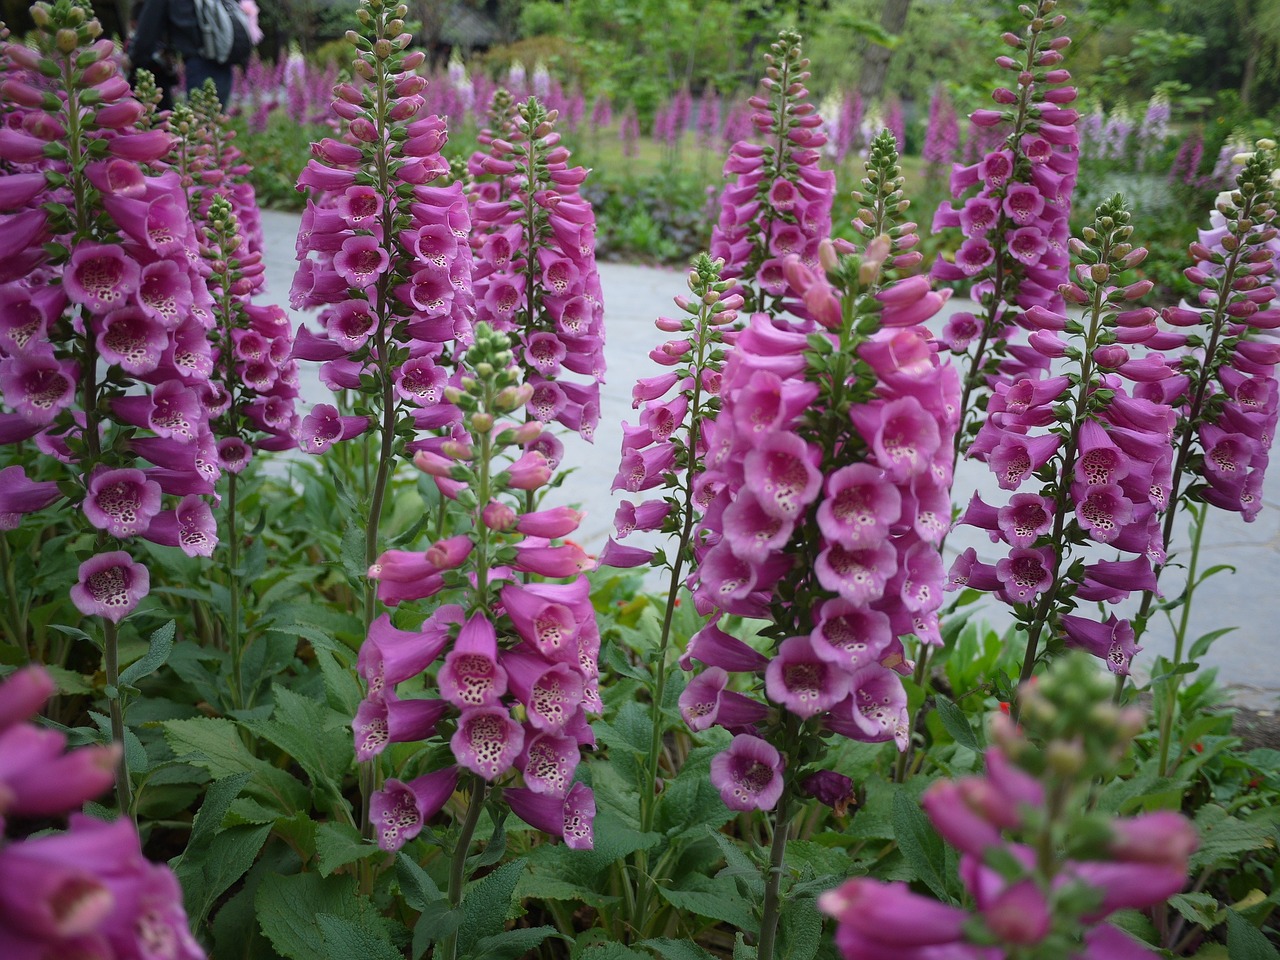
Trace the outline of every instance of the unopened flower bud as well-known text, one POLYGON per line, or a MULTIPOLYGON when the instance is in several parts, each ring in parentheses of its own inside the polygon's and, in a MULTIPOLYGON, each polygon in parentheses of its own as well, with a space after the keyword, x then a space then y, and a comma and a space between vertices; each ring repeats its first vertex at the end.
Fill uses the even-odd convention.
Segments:
POLYGON ((1077 740, 1069 741, 1053 740, 1045 747, 1045 757, 1048 767, 1060 776, 1069 777, 1079 772, 1084 766, 1086 759, 1083 747, 1077 740))
POLYGON ((491 414, 484 412, 477 412, 472 415, 470 422, 471 429, 476 433, 481 435, 486 434, 493 428, 494 418, 491 414))

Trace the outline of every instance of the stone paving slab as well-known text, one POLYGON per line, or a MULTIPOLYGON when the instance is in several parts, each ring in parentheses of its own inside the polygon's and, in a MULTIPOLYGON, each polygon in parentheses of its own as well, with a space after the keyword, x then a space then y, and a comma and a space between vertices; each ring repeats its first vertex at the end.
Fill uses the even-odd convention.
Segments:
MULTIPOLYGON (((1280 471, 1272 470, 1263 489, 1267 505, 1253 525, 1244 523, 1238 515, 1212 510, 1202 549, 1201 570, 1223 563, 1236 565, 1236 572, 1215 575, 1197 591, 1190 619, 1190 638, 1222 626, 1237 626, 1236 631, 1218 641, 1205 663, 1219 668, 1221 679, 1233 687, 1239 700, 1257 708, 1273 708, 1280 693, 1280 658, 1276 651, 1280 621, 1280 471)), ((612 529, 613 513, 625 495, 609 493, 619 461, 622 422, 637 420, 631 405, 631 388, 636 379, 663 372, 648 356, 650 349, 668 337, 653 327, 655 317, 673 312, 672 296, 686 291, 684 270, 602 263, 600 270, 606 308, 608 374, 594 446, 567 437, 565 464, 576 472, 564 489, 565 502, 576 498, 588 513, 578 539, 590 550, 601 548, 612 529)), ((293 271, 298 215, 264 210, 268 290, 266 297, 286 304, 293 271)), ((964 462, 956 469, 956 500, 967 503, 971 490, 979 490, 989 502, 1000 502, 1003 495, 983 463, 964 462)), ((982 531, 961 528, 947 540, 949 555, 973 545, 982 559, 995 560, 994 547, 982 531)), ((1154 617, 1139 664, 1157 652, 1172 656, 1172 642, 1166 625, 1154 617)), ((311 371, 303 373, 305 402, 322 402, 327 393, 311 371)), ((1010 623, 1005 607, 989 602, 982 614, 998 628, 1010 623)), ((1163 578, 1165 590, 1173 597, 1182 589, 1181 571, 1171 567, 1163 578)), ((1174 547, 1188 548, 1190 541, 1185 527, 1175 535, 1174 547)), ((627 543, 647 545, 635 535, 627 543)), ((1121 617, 1127 612, 1122 604, 1114 611, 1121 617)), ((951 312, 965 304, 948 304, 951 312)))

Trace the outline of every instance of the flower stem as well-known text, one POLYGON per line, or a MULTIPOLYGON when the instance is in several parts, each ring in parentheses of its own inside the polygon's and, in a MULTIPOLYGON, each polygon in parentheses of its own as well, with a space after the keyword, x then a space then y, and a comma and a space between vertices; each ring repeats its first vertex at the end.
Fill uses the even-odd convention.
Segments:
MULTIPOLYGON (((476 776, 471 778, 471 796, 450 863, 448 890, 450 907, 455 909, 462 903, 465 880, 465 866, 472 840, 483 808, 487 785, 476 776)), ((457 960, 458 933, 456 928, 441 944, 440 960, 457 960)))
POLYGON ((773 960, 776 944, 776 937, 781 908, 780 889, 790 825, 791 785, 789 779, 785 784, 776 809, 769 870, 766 885, 757 955, 758 960, 773 960))
POLYGON ((116 794, 120 815, 133 818, 131 784, 124 752, 124 713, 119 690, 119 648, 116 624, 104 618, 104 662, 107 686, 109 691, 108 700, 112 740, 120 745, 121 752, 116 771, 116 794))
POLYGON ((232 669, 232 703, 235 708, 242 709, 247 705, 245 701, 242 671, 242 660, 243 656, 241 626, 239 559, 239 534, 237 520, 237 474, 231 473, 228 479, 228 500, 227 507, 229 546, 228 582, 230 594, 230 613, 227 627, 229 652, 232 669))
POLYGON ((1187 579, 1179 622, 1174 634, 1174 644, 1173 675, 1168 678, 1168 688, 1163 701, 1159 726, 1159 776, 1163 777, 1167 775, 1173 723, 1182 674, 1176 672, 1182 661, 1196 579, 1203 532, 1207 518, 1207 511, 1202 507, 1198 510, 1189 505, 1189 509, 1195 519, 1187 579))

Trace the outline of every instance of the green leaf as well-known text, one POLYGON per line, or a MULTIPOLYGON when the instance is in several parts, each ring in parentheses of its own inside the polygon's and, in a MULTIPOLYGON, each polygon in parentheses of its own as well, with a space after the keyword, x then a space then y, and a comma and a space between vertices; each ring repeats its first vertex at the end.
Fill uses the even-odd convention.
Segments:
POLYGON ((246 825, 223 829, 213 839, 205 855, 189 863, 184 856, 183 869, 177 877, 184 888, 184 900, 190 895, 186 885, 189 879, 193 881, 192 885, 200 892, 199 899, 190 901, 194 909, 188 912, 200 924, 224 893, 247 873, 264 846, 272 829, 270 825, 246 825))
POLYGON ((1238 629, 1233 626, 1216 629, 1197 638, 1191 647, 1188 656, 1189 661, 1198 661, 1205 655, 1216 640, 1238 629))
POLYGON ((151 634, 147 653, 119 674, 119 686, 129 686, 159 669, 168 659, 173 647, 173 643, 176 633, 176 621, 171 620, 151 634))
POLYGON ((665 938, 656 938, 643 941, 638 944, 652 950, 665 960, 715 960, 714 955, 690 940, 676 940, 665 938))
POLYGON ((1201 845, 1189 860, 1193 870, 1234 862, 1241 853, 1275 847, 1275 825, 1263 823, 1247 822, 1234 817, 1222 815, 1222 807, 1206 806, 1197 817, 1196 825, 1201 834, 1201 845))
POLYGON ((366 558, 366 533, 353 524, 348 524, 343 531, 340 554, 342 567, 350 582, 360 585, 367 578, 368 564, 366 558))
POLYGON ((414 960, 423 956, 432 944, 447 937, 459 928, 463 916, 461 908, 451 908, 447 900, 442 898, 427 904, 421 913, 413 931, 411 955, 414 960))
POLYGON ((397 856, 395 863, 396 878, 406 902, 411 908, 420 912, 430 903, 442 900, 444 896, 435 882, 410 855, 402 850, 397 856))
POLYGON ((463 916, 459 930, 458 947, 460 956, 468 956, 479 941, 502 931, 506 920, 517 883, 526 866, 524 858, 503 865, 465 890, 462 904, 463 916))
POLYGON ((329 706, 347 716, 354 716, 362 697, 360 687, 353 672, 339 664, 335 656, 327 650, 317 648, 315 656, 321 672, 329 706))
POLYGON ((738 844, 718 831, 708 828, 709 832, 715 840, 726 860, 726 867, 718 873, 716 877, 731 877, 741 880, 745 884, 747 893, 757 901, 762 900, 764 895, 764 879, 761 866, 752 861, 738 844))
POLYGON ((268 740, 286 752, 299 764, 315 786, 328 788, 335 796, 339 794, 341 781, 354 760, 354 746, 349 732, 344 728, 350 719, 309 698, 303 697, 278 683, 273 686, 276 708, 270 721, 247 721, 245 725, 258 736, 268 740))
POLYGON ((1280 960, 1280 953, 1259 930, 1233 910, 1227 909, 1227 922, 1228 934, 1227 939, 1229 960, 1280 960))
POLYGON ((201 717, 188 719, 164 721, 163 726, 165 738, 176 755, 206 770, 218 780, 244 771, 252 774, 250 787, 255 795, 285 816, 310 806, 309 793, 301 783, 289 774, 254 756, 244 744, 234 722, 226 719, 201 717))
POLYGON ((1169 902, 1178 912, 1183 917, 1190 922, 1198 925, 1207 930, 1211 929, 1221 922, 1220 910, 1217 898, 1210 894, 1200 892, 1180 894, 1171 897, 1169 902))
POLYGON ((652 960, 649 955, 618 943, 605 943, 589 946, 578 954, 578 960, 652 960))
MULTIPOLYGON (((330 956, 323 931, 316 919, 322 914, 346 920, 373 933, 388 927, 368 899, 357 895, 356 878, 348 875, 323 878, 314 872, 294 875, 271 874, 263 878, 254 900, 260 927, 277 952, 290 960, 310 960, 330 956)), ((343 960, 363 955, 355 952, 343 960)))
POLYGON ((715 920, 726 922, 740 930, 752 933, 758 932, 758 922, 751 912, 749 903, 738 892, 734 883, 729 880, 718 881, 692 874, 684 880, 686 885, 693 888, 676 890, 658 887, 659 894, 677 909, 715 920))
POLYGON ((822 934, 822 918, 818 913, 811 897, 800 900, 791 900, 784 905, 780 923, 781 931, 778 956, 784 960, 813 960, 821 944, 822 934))
POLYGON ((892 817, 897 844, 907 862, 917 877, 942 901, 950 903, 951 899, 947 892, 945 844, 933 829, 918 802, 900 791, 894 796, 892 817))
POLYGON ((364 840, 357 829, 349 824, 336 821, 327 821, 318 826, 316 834, 316 846, 318 865, 321 875, 327 877, 340 867, 379 852, 379 847, 364 840))
POLYGON ((372 935, 364 928, 342 917, 329 914, 319 914, 316 918, 322 935, 325 948, 324 956, 330 960, 352 960, 356 958, 363 960, 403 960, 403 954, 388 941, 372 935))
POLYGON ((975 752, 981 752, 982 748, 969 720, 962 709, 952 701, 943 696, 937 695, 936 702, 939 719, 947 733, 959 744, 975 752))
POLYGON ((473 960, 517 960, 526 956, 548 938, 553 936, 563 938, 553 926, 541 926, 534 928, 518 928, 502 932, 482 939, 477 943, 471 956, 473 960))
POLYGON ((232 803, 251 777, 248 772, 240 772, 213 782, 206 791, 205 798, 193 821, 186 849, 170 865, 174 870, 184 892, 185 907, 188 915, 197 918, 197 925, 204 916, 201 906, 212 901, 217 894, 210 897, 206 890, 204 868, 213 841, 222 828, 222 823, 232 803))

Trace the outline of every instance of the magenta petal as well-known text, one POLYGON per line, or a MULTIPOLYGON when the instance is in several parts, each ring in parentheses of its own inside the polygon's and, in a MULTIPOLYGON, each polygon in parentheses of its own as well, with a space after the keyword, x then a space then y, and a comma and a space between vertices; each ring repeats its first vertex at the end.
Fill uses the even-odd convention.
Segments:
POLYGON ((379 846, 384 850, 395 851, 420 833, 422 826, 444 806, 456 788, 458 768, 452 766, 421 776, 406 784, 396 779, 388 779, 383 788, 370 797, 370 819, 376 825, 379 846))
POLYGON ((451 740, 452 752, 460 765, 491 782, 512 767, 524 744, 524 729, 501 707, 483 707, 464 710, 458 720, 458 727, 451 740))
POLYGON ((772 809, 780 798, 783 787, 783 761, 778 751, 763 739, 747 734, 736 735, 729 748, 712 759, 710 772, 712 784, 720 791, 721 798, 730 809, 743 811, 772 809))

